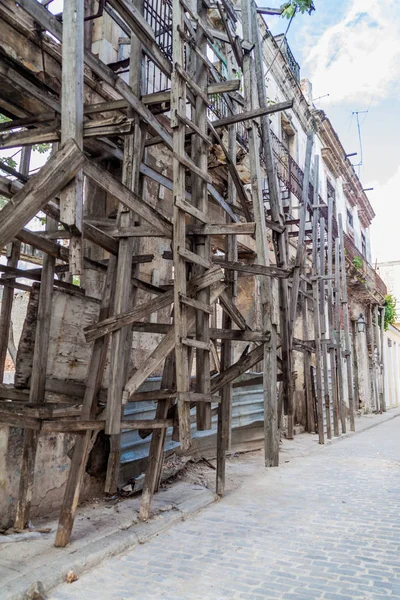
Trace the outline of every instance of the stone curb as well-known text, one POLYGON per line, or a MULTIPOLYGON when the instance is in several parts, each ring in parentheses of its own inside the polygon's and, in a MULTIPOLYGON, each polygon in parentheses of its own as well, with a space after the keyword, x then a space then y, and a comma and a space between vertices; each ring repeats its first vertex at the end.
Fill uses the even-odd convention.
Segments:
POLYGON ((62 549, 54 549, 58 556, 55 560, 45 566, 37 568, 30 573, 25 573, 0 589, 0 598, 7 600, 30 600, 31 596, 27 593, 29 589, 37 583, 44 597, 45 597, 56 587, 65 582, 68 572, 72 571, 79 577, 99 564, 106 559, 113 557, 140 544, 145 543, 154 537, 165 531, 175 524, 185 520, 192 515, 216 501, 217 497, 207 490, 207 493, 198 494, 175 506, 172 510, 156 516, 146 523, 141 521, 124 530, 119 530, 112 533, 99 540, 94 541, 74 552, 68 553, 62 549))
POLYGON ((324 445, 317 445, 317 447, 311 448, 309 452, 313 452, 321 450, 328 447, 333 444, 338 442, 343 441, 354 436, 365 432, 371 429, 379 426, 384 423, 391 421, 400 416, 400 412, 396 412, 395 414, 390 414, 390 411, 385 413, 385 418, 381 418, 378 422, 372 422, 366 425, 361 428, 354 431, 349 431, 345 433, 331 439, 330 440, 326 439, 324 445))

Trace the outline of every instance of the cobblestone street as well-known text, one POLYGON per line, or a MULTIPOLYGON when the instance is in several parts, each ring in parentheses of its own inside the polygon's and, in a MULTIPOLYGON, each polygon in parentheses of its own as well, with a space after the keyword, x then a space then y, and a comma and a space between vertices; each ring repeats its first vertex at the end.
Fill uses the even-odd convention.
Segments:
POLYGON ((265 470, 261 468, 255 478, 246 477, 239 488, 229 493, 224 499, 143 545, 107 561, 72 584, 64 584, 51 594, 51 600, 154 599, 163 598, 171 600, 239 599, 258 600, 265 598, 346 600, 356 598, 400 598, 400 419, 394 419, 375 428, 335 444, 321 448, 305 457, 291 460, 277 469, 265 470))

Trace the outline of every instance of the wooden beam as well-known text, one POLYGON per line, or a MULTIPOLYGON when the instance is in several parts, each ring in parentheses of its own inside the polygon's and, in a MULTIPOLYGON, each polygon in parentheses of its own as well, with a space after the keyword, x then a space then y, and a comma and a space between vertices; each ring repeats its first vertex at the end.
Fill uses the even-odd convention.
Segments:
MULTIPOLYGON (((136 391, 145 380, 162 362, 172 351, 175 345, 175 331, 172 331, 168 334, 167 334, 157 347, 146 360, 144 364, 134 373, 125 386, 124 394, 123 398, 126 403, 129 399, 136 391)), ((225 284, 218 284, 211 290, 210 297, 210 304, 213 304, 221 294, 225 288, 225 284)), ((187 326, 188 331, 194 327, 195 317, 188 317, 187 326)))
MULTIPOLYGON (((101 79, 105 81, 105 90, 109 86, 123 97, 137 114, 159 135, 167 146, 172 150, 172 137, 157 119, 138 97, 124 80, 116 74, 92 53, 89 50, 85 50, 84 59, 89 68, 101 79)), ((60 23, 54 16, 35 0, 22 0, 21 5, 35 20, 60 41, 62 41, 62 28, 60 23)), ((163 54, 162 64, 164 68, 168 68, 170 75, 171 66, 163 54)), ((140 29, 135 25, 135 33, 140 29)), ((132 6, 129 2, 129 11, 132 6)), ((133 26, 135 19, 132 19, 133 26)))
MULTIPOLYGON (((317 413, 318 431, 319 443, 324 444, 325 438, 324 429, 323 406, 322 354, 321 341, 321 328, 319 287, 320 263, 318 259, 318 248, 319 210, 317 207, 313 207, 312 229, 313 233, 312 264, 312 270, 313 278, 312 282, 313 300, 314 333, 315 343, 316 379, 317 413)), ((319 158, 317 154, 315 158, 314 171, 314 205, 317 205, 319 182, 319 158)))
POLYGON ((291 273, 291 269, 284 269, 279 267, 267 265, 259 265, 236 262, 225 261, 223 258, 215 257, 214 256, 213 261, 216 265, 217 264, 226 269, 229 269, 240 272, 243 272, 250 275, 263 275, 268 277, 285 278, 289 277, 291 273))
POLYGON ((327 300, 328 322, 328 334, 333 343, 329 349, 330 361, 331 384, 333 423, 333 430, 334 436, 339 436, 339 412, 338 393, 337 370, 337 356, 335 344, 335 336, 333 282, 332 278, 333 274, 333 225, 334 199, 328 194, 328 210, 327 233, 327 300))
POLYGON ((210 95, 231 92, 236 91, 240 89, 241 83, 239 79, 234 79, 232 80, 228 80, 214 83, 207 85, 207 94, 210 95))
MULTIPOLYGON (((60 512, 59 522, 55 542, 56 547, 65 547, 69 542, 79 498, 82 481, 92 434, 90 429, 76 437, 62 506, 60 512)), ((103 377, 109 343, 109 337, 104 337, 95 341, 90 359, 82 407, 81 420, 94 420, 97 400, 99 394, 103 377)), ((116 258, 112 256, 109 261, 99 315, 99 319, 104 319, 108 317, 112 301, 115 284, 116 258)))
POLYGON ((164 234, 168 237, 172 237, 172 226, 166 217, 162 215, 152 206, 134 192, 115 179, 111 174, 106 171, 94 161, 88 160, 84 167, 84 171, 85 175, 93 180, 100 187, 115 197, 128 208, 138 215, 148 223, 164 234))
MULTIPOLYGON (((84 6, 80 0, 72 0, 64 6, 62 23, 63 31, 63 39, 69 42, 62 44, 62 75, 61 98, 61 145, 73 138, 82 152, 83 148, 83 118, 84 84, 84 6)), ((82 275, 83 252, 81 235, 83 222, 83 176, 82 171, 78 171, 75 176, 60 192, 60 220, 72 228, 74 233, 70 240, 69 247, 70 260, 69 262, 71 274, 82 275)))
MULTIPOLYGON (((30 403, 43 403, 45 399, 45 391, 51 318, 55 261, 55 257, 44 255, 42 277, 40 288, 36 330, 29 398, 30 403)), ((29 521, 34 479, 35 463, 39 436, 37 431, 30 429, 24 429, 24 435, 23 450, 18 502, 14 527, 23 529, 29 521)), ((48 218, 47 223, 48 230, 54 230, 58 227, 56 222, 48 218)))
POLYGON ((199 235, 253 235, 255 232, 256 226, 254 222, 248 222, 246 223, 240 223, 218 224, 199 226, 188 226, 189 232, 199 235))
POLYGON ((219 135, 215 128, 215 122, 208 121, 208 125, 210 129, 212 134, 221 148, 225 156, 228 170, 232 178, 232 180, 236 188, 237 194, 239 198, 243 212, 247 221, 251 222, 252 218, 248 204, 248 197, 245 190, 239 174, 236 167, 235 163, 232 158, 230 154, 224 144, 222 139, 219 135))
MULTIPOLYGON (((10 335, 11 316, 14 294, 14 289, 12 286, 13 280, 9 280, 10 286, 4 289, 1 301, 0 318, 0 383, 3 382, 4 371, 10 335)), ((11 268, 15 268, 17 267, 20 254, 20 244, 16 242, 7 247, 7 266, 11 268)))
POLYGON ((339 212, 338 221, 340 245, 340 251, 341 281, 342 287, 341 291, 342 297, 342 304, 344 325, 346 362, 348 388, 349 410, 350 430, 355 432, 354 390, 353 392, 353 378, 352 357, 351 346, 348 299, 347 295, 346 272, 346 264, 344 238, 342 219, 342 215, 339 212))
POLYGON ((33 175, 21 190, 14 195, 12 202, 7 203, 0 212, 0 248, 12 240, 27 223, 73 178, 85 162, 85 158, 74 141, 70 140, 54 154, 50 158, 37 174, 33 175))
POLYGON ((264 345, 260 345, 251 351, 245 356, 240 358, 237 362, 230 366, 227 370, 222 372, 211 380, 211 391, 213 394, 224 387, 224 386, 233 381, 263 359, 264 353, 264 345))
POLYGON ((287 110, 293 107, 293 100, 290 100, 270 106, 264 106, 264 107, 240 113, 212 121, 212 124, 214 128, 224 127, 236 123, 240 123, 248 120, 252 120, 262 116, 276 113, 282 111, 287 110))
MULTIPOLYGON (((276 404, 276 376, 277 370, 275 349, 277 336, 277 330, 272 326, 273 312, 271 318, 271 323, 265 322, 264 329, 271 329, 272 347, 266 358, 264 369, 264 387, 268 389, 268 394, 265 398, 265 452, 266 466, 278 466, 278 439, 279 416, 276 404)), ((290 339, 289 332, 289 315, 288 282, 284 279, 278 279, 279 301, 279 318, 283 375, 282 398, 284 406, 286 405, 288 417, 287 435, 290 440, 293 436, 294 413, 290 339)), ((278 182, 272 145, 271 127, 269 118, 265 112, 261 117, 261 130, 262 150, 268 183, 270 208, 272 221, 278 225, 284 226, 282 201, 278 188, 278 182)), ((248 3, 242 2, 242 19, 250 21, 246 27, 249 33, 247 40, 250 44, 254 43, 254 65, 257 83, 258 106, 267 107, 267 96, 265 82, 263 47, 260 34, 259 19, 254 2, 248 3)), ((277 260, 277 266, 285 269, 288 265, 287 257, 288 251, 287 246, 286 229, 282 233, 274 232, 273 238, 277 260)), ((266 314, 271 311, 272 304, 271 293, 269 289, 265 295, 266 314)), ((253 75, 248 66, 247 73, 248 79, 245 87, 249 87, 248 93, 251 93, 253 75)), ((254 156, 250 161, 259 163, 254 156)), ((251 62, 250 54, 246 62, 251 62)), ((260 207, 263 213, 263 202, 260 207)))

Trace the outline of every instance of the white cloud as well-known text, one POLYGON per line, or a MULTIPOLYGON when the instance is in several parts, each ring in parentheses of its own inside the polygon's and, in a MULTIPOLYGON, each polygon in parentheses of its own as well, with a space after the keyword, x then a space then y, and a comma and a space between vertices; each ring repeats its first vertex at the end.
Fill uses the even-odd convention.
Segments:
POLYGON ((330 27, 323 33, 309 53, 304 65, 307 69, 314 88, 314 98, 329 92, 332 102, 362 102, 366 104, 372 100, 377 101, 383 98, 400 96, 398 84, 400 76, 400 3, 396 0, 350 0, 349 7, 345 17, 336 24, 330 27))
POLYGON ((376 182, 368 182, 365 187, 374 187, 374 191, 370 195, 376 216, 372 223, 371 230, 372 248, 374 259, 376 258, 378 262, 394 260, 400 260, 399 230, 400 218, 400 164, 396 171, 390 179, 382 185, 376 182))

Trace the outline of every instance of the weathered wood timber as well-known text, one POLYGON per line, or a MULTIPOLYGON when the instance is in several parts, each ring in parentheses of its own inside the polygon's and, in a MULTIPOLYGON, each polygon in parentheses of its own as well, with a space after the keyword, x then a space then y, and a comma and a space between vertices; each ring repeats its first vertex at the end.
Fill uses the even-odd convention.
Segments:
POLYGON ((54 154, 50 158, 37 174, 33 175, 21 190, 14 195, 12 202, 7 203, 0 212, 0 248, 11 241, 19 232, 36 214, 42 208, 73 178, 85 162, 85 158, 74 141, 70 140, 54 154))
MULTIPOLYGON (((29 399, 30 403, 44 403, 45 388, 50 331, 51 311, 55 263, 55 258, 45 254, 43 261, 43 269, 40 287, 34 350, 33 355, 32 377, 31 378, 29 399)), ((24 429, 23 451, 19 493, 15 523, 16 528, 24 528, 29 520, 33 489, 35 465, 38 441, 38 433, 31 429, 24 429)), ((47 223, 48 230, 53 231, 57 228, 57 223, 48 218, 47 223)))

